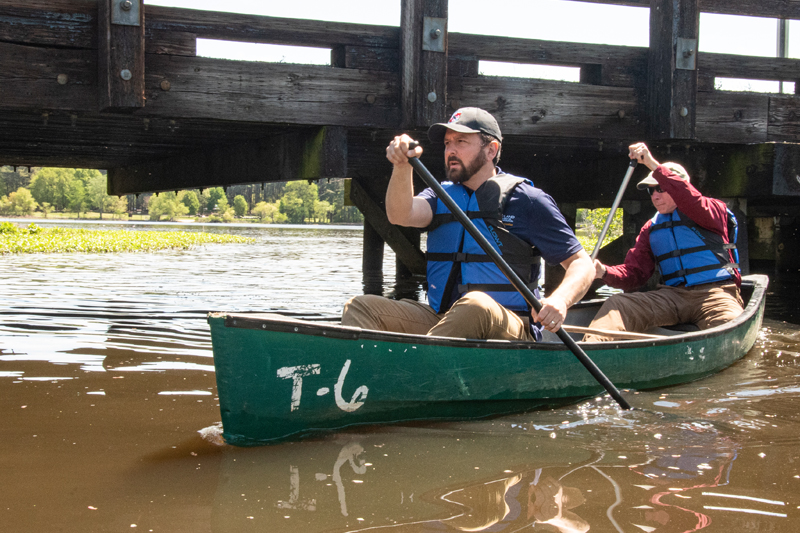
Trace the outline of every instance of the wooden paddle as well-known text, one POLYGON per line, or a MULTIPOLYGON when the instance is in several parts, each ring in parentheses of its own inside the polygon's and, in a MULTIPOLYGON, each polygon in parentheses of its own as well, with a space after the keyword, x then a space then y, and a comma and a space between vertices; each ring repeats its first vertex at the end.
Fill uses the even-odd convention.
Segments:
MULTIPOLYGON (((542 310, 542 305, 529 288, 510 267, 502 257, 492 246, 463 211, 448 194, 417 157, 412 157, 408 159, 414 169, 456 218, 489 256, 531 307, 538 312, 542 310)), ((628 410, 632 408, 613 384, 561 326, 556 333, 558 337, 623 409, 628 410)), ((409 149, 413 149, 420 144, 416 141, 410 143, 409 149)))
POLYGON ((637 160, 631 160, 627 171, 621 186, 613 203, 594 249, 591 254, 591 259, 594 260, 597 256, 614 216, 616 210, 620 202, 626 187, 632 175, 634 169, 637 165, 637 160))

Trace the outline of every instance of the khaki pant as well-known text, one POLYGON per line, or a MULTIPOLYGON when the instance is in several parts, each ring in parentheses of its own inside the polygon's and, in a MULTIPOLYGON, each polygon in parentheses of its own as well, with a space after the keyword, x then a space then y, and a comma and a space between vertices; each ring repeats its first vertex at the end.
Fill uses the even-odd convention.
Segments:
POLYGON ((447 313, 437 314, 429 305, 409 299, 393 300, 374 295, 355 296, 345 304, 341 321, 342 325, 374 330, 458 338, 516 340, 534 341, 528 325, 529 321, 506 309, 485 293, 474 291, 466 294, 456 302, 447 313))
MULTIPOLYGON (((619 331, 644 332, 651 328, 686 323, 696 324, 700 329, 708 329, 728 322, 739 316, 743 310, 743 304, 738 287, 734 283, 719 282, 689 287, 675 287, 660 285, 653 291, 612 295, 603 305, 590 325, 590 328, 619 331)), ((587 334, 584 338, 584 342, 599 342, 613 340, 612 337, 587 334)))

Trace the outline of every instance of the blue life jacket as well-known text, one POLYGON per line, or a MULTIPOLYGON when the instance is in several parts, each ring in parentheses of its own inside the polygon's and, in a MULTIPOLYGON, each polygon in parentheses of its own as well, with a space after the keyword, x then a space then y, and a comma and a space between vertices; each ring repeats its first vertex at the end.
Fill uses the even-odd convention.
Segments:
POLYGON ((735 245, 738 234, 738 227, 734 214, 728 209, 728 236, 733 236, 732 243, 725 243, 721 235, 699 226, 677 209, 669 214, 656 214, 652 220, 653 224, 650 228, 650 244, 664 284, 671 286, 685 285, 691 286, 720 281, 733 278, 734 269, 738 269, 738 252, 735 245), (730 261, 732 253, 734 261, 730 261))
MULTIPOLYGON (((492 260, 454 217, 443 203, 437 199, 436 211, 428 231, 426 258, 427 262, 428 302, 437 313, 447 311, 457 298, 470 291, 483 291, 509 310, 521 312, 529 312, 527 303, 492 260)), ((521 183, 530 181, 502 173, 491 178, 472 194, 466 186, 449 182, 442 183, 443 187, 508 264, 531 289, 538 298, 540 254, 535 247, 510 233, 502 223, 502 214, 514 189, 521 183)))

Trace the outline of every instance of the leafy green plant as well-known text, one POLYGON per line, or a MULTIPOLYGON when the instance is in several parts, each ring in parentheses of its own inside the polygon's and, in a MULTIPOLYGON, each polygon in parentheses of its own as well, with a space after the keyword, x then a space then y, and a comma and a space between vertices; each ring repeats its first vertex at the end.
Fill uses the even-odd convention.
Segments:
POLYGON ((14 224, 10 222, 2 222, 0 225, 0 234, 15 234, 19 232, 19 228, 14 224))
POLYGON ((17 253, 64 253, 71 252, 94 253, 125 252, 150 252, 166 249, 189 249, 199 245, 211 243, 253 243, 254 239, 233 235, 198 232, 191 232, 107 230, 95 230, 64 228, 43 228, 36 226, 22 231, 13 224, 3 222, 0 226, 0 254, 17 253))

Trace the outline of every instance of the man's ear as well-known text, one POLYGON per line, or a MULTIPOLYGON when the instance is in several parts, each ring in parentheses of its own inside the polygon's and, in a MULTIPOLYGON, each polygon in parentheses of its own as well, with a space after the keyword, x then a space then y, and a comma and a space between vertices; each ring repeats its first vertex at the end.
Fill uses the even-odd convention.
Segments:
POLYGON ((500 146, 500 142, 496 140, 492 140, 487 146, 489 149, 488 155, 490 160, 494 160, 499 150, 500 146))

